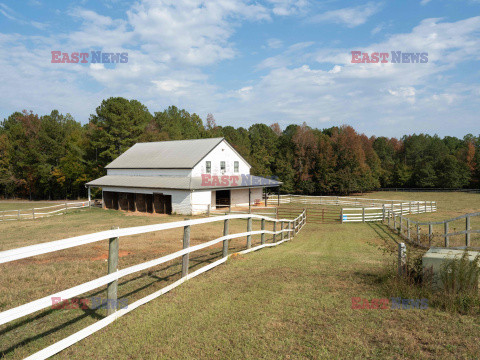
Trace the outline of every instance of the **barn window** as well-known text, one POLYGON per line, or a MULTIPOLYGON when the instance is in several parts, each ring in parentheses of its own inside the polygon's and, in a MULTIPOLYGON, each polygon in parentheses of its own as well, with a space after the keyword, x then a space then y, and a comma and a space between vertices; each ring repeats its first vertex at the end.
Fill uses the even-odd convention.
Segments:
POLYGON ((225 172, 225 161, 221 161, 220 164, 220 170, 223 172, 225 172))
POLYGON ((211 161, 206 161, 206 173, 211 173, 211 161))
POLYGON ((234 161, 234 172, 237 173, 239 172, 239 163, 238 161, 234 161))

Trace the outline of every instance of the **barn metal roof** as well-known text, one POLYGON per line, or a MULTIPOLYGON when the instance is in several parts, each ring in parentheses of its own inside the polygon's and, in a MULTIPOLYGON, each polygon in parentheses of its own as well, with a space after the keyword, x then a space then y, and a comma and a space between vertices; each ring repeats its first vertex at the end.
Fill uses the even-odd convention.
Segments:
POLYGON ((208 185, 202 184, 202 177, 196 177, 162 176, 134 176, 112 175, 107 175, 86 184, 87 186, 100 187, 113 187, 136 188, 165 189, 193 190, 224 189, 238 188, 259 187, 273 187, 280 186, 282 182, 257 176, 247 175, 239 176, 235 185, 231 180, 228 185, 214 184, 210 180, 208 185))
POLYGON ((117 158, 105 167, 108 169, 120 169, 175 168, 189 169, 192 168, 220 143, 225 138, 209 138, 207 139, 181 140, 142 143, 137 143, 117 158))

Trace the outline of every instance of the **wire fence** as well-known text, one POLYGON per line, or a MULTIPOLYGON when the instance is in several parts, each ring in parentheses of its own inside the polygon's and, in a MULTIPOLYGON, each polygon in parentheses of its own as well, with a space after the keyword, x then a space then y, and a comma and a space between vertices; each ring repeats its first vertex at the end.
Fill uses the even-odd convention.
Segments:
POLYGON ((423 222, 413 220, 406 217, 401 214, 397 214, 392 212, 388 212, 385 221, 390 228, 399 235, 411 243, 424 248, 429 248, 433 246, 438 247, 469 248, 473 246, 480 247, 480 212, 466 214, 458 217, 441 221, 423 222))

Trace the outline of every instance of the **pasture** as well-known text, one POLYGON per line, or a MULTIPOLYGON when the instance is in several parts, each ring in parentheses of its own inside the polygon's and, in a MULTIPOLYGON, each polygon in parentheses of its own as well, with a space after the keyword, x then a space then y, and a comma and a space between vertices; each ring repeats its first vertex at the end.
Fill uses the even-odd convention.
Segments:
MULTIPOLYGON (((294 240, 278 247, 235 257, 226 263, 119 319, 103 330, 60 353, 57 358, 205 358, 395 358, 473 358, 479 351, 480 321, 478 317, 446 312, 433 306, 425 310, 351 310, 351 297, 388 298, 399 296, 390 287, 391 273, 386 269, 396 259, 378 248, 386 243, 395 248, 397 238, 383 225, 376 223, 322 224, 307 223, 307 225, 294 240)), ((0 265, 0 312, 106 274, 108 245, 105 241, 0 265)), ((20 221, 1 224, 0 251, 109 229, 113 226, 127 227, 183 220, 185 216, 161 216, 129 215, 112 210, 90 209, 33 221, 20 221)), ((0 327, 0 353, 6 358, 23 358, 79 330, 105 316, 106 310, 54 310, 48 309, 0 327)), ((120 238, 120 269, 182 249, 182 230, 175 229, 161 232, 120 238)), ((423 220, 440 220, 480 209, 480 195, 451 193, 380 193, 365 195, 372 198, 383 198, 438 201, 438 213, 411 216, 423 220)), ((180 278, 181 262, 174 261, 141 273, 119 280, 119 296, 131 303, 180 278)), ((222 235, 223 222, 192 226, 192 246, 222 235)), ((190 260, 191 270, 220 258, 221 245, 195 253, 190 260)), ((238 220, 230 223, 231 233, 246 231, 246 221, 238 220)), ((245 238, 231 241, 230 252, 245 249, 245 238)), ((106 296, 103 289, 83 296, 106 296)), ((259 222, 253 221, 253 230, 260 229, 259 222)), ((260 243, 260 236, 253 236, 253 243, 260 243)))

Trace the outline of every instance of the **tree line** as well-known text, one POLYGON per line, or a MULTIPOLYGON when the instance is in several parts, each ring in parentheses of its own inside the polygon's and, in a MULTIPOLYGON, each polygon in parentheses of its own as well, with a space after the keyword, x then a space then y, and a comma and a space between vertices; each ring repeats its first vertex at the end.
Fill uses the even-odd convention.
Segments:
POLYGON ((151 114, 146 106, 137 101, 118 97, 104 100, 84 126, 69 114, 63 115, 56 110, 42 116, 26 111, 14 113, 0 123, 0 196, 39 199, 79 198, 86 195, 85 183, 105 174, 105 166, 137 142, 225 137, 252 166, 251 173, 260 176, 277 176, 284 184, 281 191, 288 193, 315 194, 345 194, 368 191, 383 187, 460 188, 478 188, 480 184, 480 137, 469 134, 462 139, 449 136, 443 138, 424 134, 405 135, 401 139, 370 136, 357 133, 350 125, 320 129, 312 128, 307 125, 289 125, 283 131, 277 123, 271 125, 255 124, 248 128, 217 125, 213 116, 209 114, 204 122, 197 114, 172 106, 165 110, 151 114))

